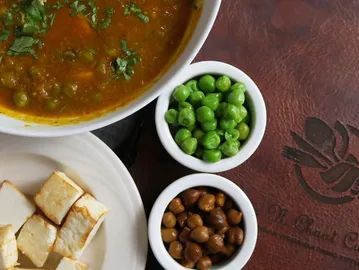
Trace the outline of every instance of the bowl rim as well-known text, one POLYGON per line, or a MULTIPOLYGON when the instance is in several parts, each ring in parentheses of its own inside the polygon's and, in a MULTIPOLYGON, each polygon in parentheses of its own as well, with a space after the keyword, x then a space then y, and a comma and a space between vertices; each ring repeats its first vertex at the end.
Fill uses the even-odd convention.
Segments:
POLYGON ((265 131, 267 118, 266 107, 263 97, 258 87, 248 75, 236 67, 223 62, 215 61, 204 61, 195 63, 189 66, 174 80, 168 86, 167 90, 162 93, 157 102, 155 118, 157 133, 163 146, 170 155, 181 164, 189 168, 197 171, 214 173, 221 172, 235 168, 245 162, 256 150, 262 141, 265 131), (252 117, 252 124, 250 136, 245 142, 238 153, 234 156, 225 158, 215 163, 209 163, 184 153, 176 143, 170 131, 169 126, 165 120, 164 114, 168 109, 170 97, 175 87, 191 79, 204 74, 209 74, 220 75, 225 74, 235 81, 241 81, 245 83, 247 87, 246 95, 252 104, 249 109, 252 117))
POLYGON ((31 137, 53 137, 68 136, 98 129, 109 125, 128 117, 147 105, 159 96, 166 88, 169 83, 191 63, 205 42, 213 26, 218 14, 222 0, 212 0, 210 4, 206 2, 194 31, 184 48, 177 57, 169 68, 164 73, 159 80, 149 87, 149 90, 128 104, 113 111, 92 119, 78 122, 72 124, 58 125, 50 125, 28 122, 0 113, 0 132, 12 135, 31 137), (5 123, 12 123, 11 125, 5 123))
POLYGON ((243 213, 245 232, 245 236, 243 244, 237 254, 227 262, 211 269, 216 269, 237 270, 243 268, 250 258, 255 248, 258 234, 258 225, 255 211, 251 202, 241 188, 226 178, 214 174, 198 173, 185 176, 177 180, 164 189, 156 200, 149 215, 148 226, 149 243, 154 254, 159 263, 166 269, 177 270, 182 270, 187 269, 175 261, 169 254, 162 241, 161 232, 161 225, 162 217, 170 201, 186 189, 201 186, 209 186, 221 190, 232 198, 243 213))

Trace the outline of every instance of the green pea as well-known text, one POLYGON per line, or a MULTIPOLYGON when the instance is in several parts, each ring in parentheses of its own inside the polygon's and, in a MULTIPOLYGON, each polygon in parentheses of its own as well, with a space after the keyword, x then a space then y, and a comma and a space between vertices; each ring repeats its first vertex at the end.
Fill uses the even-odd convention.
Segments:
POLYGON ((208 131, 212 131, 216 130, 217 126, 217 119, 213 119, 213 120, 201 123, 201 127, 203 131, 208 132, 208 131))
POLYGON ((234 140, 238 140, 238 139, 240 135, 240 134, 239 130, 235 129, 229 129, 231 130, 227 130, 225 133, 225 138, 227 141, 234 140))
POLYGON ((215 83, 215 78, 213 76, 209 75, 205 75, 201 77, 198 83, 199 89, 206 93, 213 92, 214 92, 216 88, 215 83))
POLYGON ((192 80, 188 81, 185 85, 187 87, 193 91, 191 92, 194 92, 199 91, 198 84, 197 80, 192 80))
POLYGON ((250 116, 247 112, 247 114, 241 122, 243 122, 247 124, 251 123, 250 122, 250 116))
POLYGON ((52 111, 54 111, 58 109, 60 104, 60 100, 55 98, 56 99, 48 99, 46 102, 46 106, 47 110, 52 111))
POLYGON ((211 150, 204 150, 203 153, 203 160, 208 162, 213 163, 217 162, 221 160, 222 155, 221 151, 217 150, 218 149, 215 149, 211 150))
POLYGON ((192 132, 195 130, 196 126, 194 123, 193 125, 186 127, 186 128, 192 132))
POLYGON ((25 107, 29 104, 30 100, 28 95, 26 91, 20 90, 16 90, 13 96, 13 101, 16 106, 21 108, 25 107))
POLYGON ((242 119, 240 113, 240 109, 236 106, 232 104, 227 104, 223 112, 223 117, 226 119, 232 119, 236 121, 238 123, 242 119))
POLYGON ((242 121, 247 117, 248 113, 247 109, 243 106, 240 106, 239 109, 239 121, 237 122, 241 122, 242 121))
POLYGON ((233 140, 229 141, 227 141, 223 143, 220 147, 221 152, 226 156, 230 157, 234 156, 239 152, 239 148, 240 144, 239 141, 233 140))
POLYGON ((246 92, 247 89, 245 84, 241 82, 236 82, 238 83, 233 84, 230 89, 232 90, 237 89, 239 89, 243 91, 244 92, 246 92))
POLYGON ((199 143, 200 141, 201 143, 203 136, 206 134, 200 129, 196 128, 192 133, 193 137, 197 139, 199 143))
POLYGON ((74 83, 66 83, 63 87, 63 92, 69 97, 74 97, 76 95, 78 87, 78 85, 74 83))
POLYGON ((221 102, 218 107, 216 111, 216 116, 219 118, 223 117, 224 111, 227 105, 227 103, 225 102, 221 102))
POLYGON ((202 123, 205 122, 210 121, 214 119, 214 112, 209 107, 205 106, 202 106, 196 110, 196 112, 197 120, 202 123))
POLYGON ((17 85, 17 79, 14 73, 10 72, 5 72, 1 74, 1 76, 0 81, 1 85, 7 88, 11 88, 11 89, 16 87, 17 85))
POLYGON ((57 96, 61 93, 62 88, 60 84, 58 83, 54 83, 53 87, 52 85, 51 93, 52 95, 57 96))
POLYGON ((203 153, 204 152, 202 148, 198 147, 197 148, 197 149, 194 155, 198 158, 202 159, 203 153))
POLYGON ((225 131, 221 129, 217 129, 216 132, 219 136, 222 141, 225 135, 225 131))
POLYGON ((98 92, 94 93, 91 97, 92 101, 95 103, 100 103, 103 99, 103 94, 101 92, 98 92))
POLYGON ((182 128, 178 130, 175 135, 175 140, 178 145, 179 145, 185 140, 188 138, 191 138, 192 134, 191 133, 188 129, 184 128, 182 128))
POLYGON ((176 87, 173 93, 173 96, 175 100, 179 102, 186 101, 190 94, 190 92, 189 88, 183 85, 180 85, 176 87))
POLYGON ((64 60, 73 61, 75 60, 77 56, 76 57, 76 53, 72 50, 68 50, 64 51, 62 56, 64 60))
POLYGON ((217 95, 215 94, 208 94, 203 98, 202 103, 202 105, 205 106, 209 107, 210 109, 214 111, 217 110, 220 101, 217 95))
POLYGON ((173 125, 177 125, 177 123, 178 111, 174 109, 169 109, 165 114, 165 119, 168 124, 173 125))
POLYGON ((31 66, 29 70, 29 73, 31 77, 36 78, 44 77, 45 73, 44 75, 45 71, 41 68, 36 66, 31 66))
POLYGON ((227 98, 228 103, 230 103, 237 106, 242 106, 245 101, 245 96, 244 91, 238 88, 234 88, 228 95, 227 98))
POLYGON ((211 95, 215 95, 218 99, 220 103, 221 102, 223 98, 223 94, 221 93, 211 93, 211 95))
POLYGON ((87 62, 91 62, 95 60, 95 51, 92 49, 88 49, 80 51, 79 55, 80 59, 87 62))
POLYGON ((187 138, 180 144, 181 148, 186 154, 191 155, 195 153, 197 148, 198 143, 196 138, 187 138))
POLYGON ((203 136, 202 141, 202 145, 203 145, 205 149, 215 149, 220 145, 221 141, 220 137, 219 136, 216 132, 217 131, 209 131, 203 136))
POLYGON ((220 122, 220 128, 223 130, 227 130, 234 129, 236 127, 237 123, 235 120, 231 119, 221 119, 220 122))
POLYGON ((201 91, 196 91, 192 93, 191 93, 189 97, 189 102, 195 107, 197 107, 201 105, 202 103, 202 101, 205 96, 205 94, 201 91))
POLYGON ((230 89, 231 85, 231 80, 228 76, 222 75, 224 76, 220 76, 216 81, 216 87, 219 91, 224 92, 228 91, 230 89))
POLYGON ((183 126, 186 127, 194 126, 195 125, 196 119, 195 114, 193 110, 189 108, 185 108, 181 110, 180 109, 178 116, 178 123, 183 126))
POLYGON ((118 56, 119 53, 117 48, 107 48, 105 51, 106 55, 112 57, 116 58, 114 57, 118 56))
POLYGON ((186 108, 188 108, 192 110, 193 110, 193 106, 189 103, 184 101, 185 102, 179 102, 178 109, 179 110, 186 108))
POLYGON ((249 127, 245 122, 241 122, 238 126, 237 129, 239 133, 239 135, 238 139, 241 140, 246 140, 248 137, 250 132, 250 128, 249 127))

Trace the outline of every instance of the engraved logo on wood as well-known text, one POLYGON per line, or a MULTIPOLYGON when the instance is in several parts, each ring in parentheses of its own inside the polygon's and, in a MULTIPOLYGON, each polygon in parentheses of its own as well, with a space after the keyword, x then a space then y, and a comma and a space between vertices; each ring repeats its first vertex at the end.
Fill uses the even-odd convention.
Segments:
POLYGON ((285 146, 283 150, 283 156, 294 162, 294 169, 296 177, 303 188, 311 197, 323 203, 334 204, 341 204, 350 202, 359 197, 359 164, 357 159, 354 155, 350 153, 350 141, 353 139, 359 139, 359 130, 349 125, 345 125, 339 121, 336 122, 333 128, 323 121, 317 118, 311 117, 305 120, 304 137, 292 131, 291 135, 297 147, 285 146))

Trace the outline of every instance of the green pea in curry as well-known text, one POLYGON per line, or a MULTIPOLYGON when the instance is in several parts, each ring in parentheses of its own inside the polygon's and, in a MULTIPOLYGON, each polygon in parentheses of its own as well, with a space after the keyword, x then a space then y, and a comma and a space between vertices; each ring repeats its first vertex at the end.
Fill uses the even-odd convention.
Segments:
POLYGON ((102 113, 127 104, 142 94, 171 63, 179 52, 193 30, 201 9, 199 1, 191 0, 32 0, 0 0, 0 111, 44 119, 79 118, 92 118, 102 113))

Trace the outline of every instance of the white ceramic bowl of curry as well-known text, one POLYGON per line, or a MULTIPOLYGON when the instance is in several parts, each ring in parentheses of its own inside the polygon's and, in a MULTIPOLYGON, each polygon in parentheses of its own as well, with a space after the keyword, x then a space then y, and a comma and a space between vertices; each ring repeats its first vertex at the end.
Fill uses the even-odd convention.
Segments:
MULTIPOLYGON (((157 97, 165 90, 167 85, 181 73, 185 67, 189 65, 196 55, 205 41, 213 25, 221 4, 221 0, 194 0, 193 2, 202 3, 203 5, 198 16, 198 20, 193 28, 193 31, 188 30, 183 36, 181 43, 176 50, 172 52, 171 56, 163 66, 163 70, 154 75, 151 81, 145 82, 143 85, 144 91, 129 93, 125 101, 115 102, 106 109, 93 112, 91 107, 74 114, 56 114, 41 116, 41 114, 36 115, 37 108, 32 108, 35 113, 31 113, 30 109, 19 109, 10 107, 5 105, 13 102, 13 98, 5 102, 1 102, 0 111, 0 132, 16 135, 38 137, 49 137, 62 136, 80 133, 97 129, 109 125, 126 117, 137 111, 152 101, 157 97)), ((108 15, 106 9, 99 10, 97 16, 98 21, 96 27, 100 28, 102 23, 106 24, 106 19, 108 15)), ((130 8, 128 12, 131 18, 129 20, 144 20, 136 10, 130 8)), ((78 35, 79 41, 84 34, 84 30, 77 31, 70 23, 64 31, 76 31, 72 35, 78 35)), ((123 62, 119 61, 111 62, 111 71, 115 65, 115 70, 121 72, 123 62)), ((98 44, 109 42, 102 32, 98 31, 98 44)), ((64 78, 73 76, 73 72, 69 70, 64 69, 63 74, 64 78)), ((61 14, 56 16, 54 26, 62 23, 61 14)), ((122 56, 126 57, 127 53, 121 46, 117 40, 113 41, 122 49, 122 56)), ((136 41, 129 39, 128 49, 136 45, 136 41)), ((55 37, 46 32, 45 49, 47 40, 55 37)), ((53 83, 53 78, 50 76, 45 79, 45 83, 53 83)), ((81 11, 80 5, 74 5, 75 11, 81 11)), ((19 76, 19 82, 25 83, 24 76, 19 76)), ((116 9, 115 15, 119 12, 127 12, 123 3, 124 11, 116 9)), ((0 44, 0 53, 4 51, 5 45, 0 44)), ((125 38, 131 37, 131 26, 125 38)), ((111 0, 107 0, 99 5, 109 4, 111 0)), ((5 52, 3 61, 5 61, 9 52, 5 52)), ((25 91, 29 91, 32 86, 27 86, 25 91)), ((1 69, 2 62, 0 65, 0 74, 3 76, 1 69)), ((115 100, 118 97, 114 94, 112 98, 115 100)), ((72 106, 73 111, 77 110, 76 106, 72 106)), ((38 86, 36 80, 32 85, 38 86)), ((125 87, 120 89, 120 91, 126 91, 125 87)), ((57 104, 49 104, 51 108, 57 104)), ((146 31, 144 26, 143 32, 148 35, 146 31)), ((51 68, 56 68, 55 62, 51 68)), ((89 89, 94 85, 88 84, 89 89)), ((97 17, 90 17, 90 21, 97 17)), ((19 49, 19 45, 12 53, 19 49)), ((84 72, 81 76, 88 76, 84 72)), ((128 16, 120 14, 128 20, 126 16, 128 16)), ((131 68, 127 71, 131 74, 131 68)), ((4 87, 0 85, 0 91, 4 87)), ((11 43, 7 44, 10 49, 11 43)), ((143 1, 137 4, 144 4, 143 1)), ((12 41, 12 36, 8 41, 12 41)), ((16 67, 17 60, 14 62, 16 67)), ((147 6, 152 3, 146 3, 147 6)), ((3 97, 0 93, 0 99, 3 97)), ((127 76, 122 73, 120 75, 127 76)), ((36 63, 33 58, 33 63, 36 63)))

